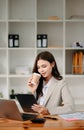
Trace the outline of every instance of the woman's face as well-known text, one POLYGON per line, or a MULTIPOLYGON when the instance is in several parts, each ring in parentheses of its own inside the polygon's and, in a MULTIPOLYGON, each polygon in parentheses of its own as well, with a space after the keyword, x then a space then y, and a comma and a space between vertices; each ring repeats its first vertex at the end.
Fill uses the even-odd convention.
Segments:
POLYGON ((55 62, 51 63, 46 60, 44 60, 40 59, 39 61, 38 59, 37 65, 38 71, 44 78, 48 78, 52 76, 52 68, 54 67, 54 63, 55 62))

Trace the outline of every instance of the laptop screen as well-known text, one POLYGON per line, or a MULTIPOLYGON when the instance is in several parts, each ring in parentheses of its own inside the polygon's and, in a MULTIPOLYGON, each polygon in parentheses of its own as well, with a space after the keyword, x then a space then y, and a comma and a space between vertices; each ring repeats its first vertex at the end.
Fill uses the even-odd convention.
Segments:
POLYGON ((0 99, 0 118, 5 118, 9 119, 18 120, 22 121, 23 120, 22 117, 21 113, 20 113, 15 101, 11 100, 4 99, 0 99))

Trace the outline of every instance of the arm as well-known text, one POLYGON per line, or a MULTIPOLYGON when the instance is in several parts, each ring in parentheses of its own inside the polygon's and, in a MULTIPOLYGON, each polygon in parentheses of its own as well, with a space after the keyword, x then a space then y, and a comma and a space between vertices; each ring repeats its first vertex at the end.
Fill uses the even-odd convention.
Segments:
POLYGON ((28 88, 29 88, 31 93, 34 94, 36 93, 36 89, 37 89, 39 82, 38 83, 38 84, 34 84, 31 82, 32 78, 31 76, 28 80, 28 88))

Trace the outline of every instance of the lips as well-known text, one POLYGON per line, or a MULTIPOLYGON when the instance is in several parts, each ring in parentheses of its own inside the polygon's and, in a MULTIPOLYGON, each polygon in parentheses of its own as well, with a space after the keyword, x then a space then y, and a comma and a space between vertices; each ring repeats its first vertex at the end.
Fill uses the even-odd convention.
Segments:
POLYGON ((46 73, 43 73, 40 75, 45 76, 46 73))

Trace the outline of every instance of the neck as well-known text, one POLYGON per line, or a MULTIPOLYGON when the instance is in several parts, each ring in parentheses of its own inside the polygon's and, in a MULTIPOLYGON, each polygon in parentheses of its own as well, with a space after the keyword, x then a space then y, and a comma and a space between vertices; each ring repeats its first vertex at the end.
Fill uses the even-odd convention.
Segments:
POLYGON ((52 75, 50 75, 50 76, 45 78, 45 84, 47 84, 50 79, 51 79, 52 75))

